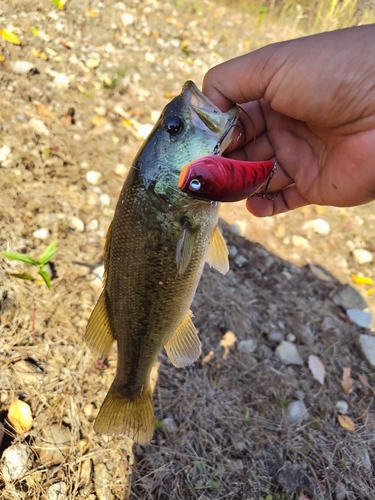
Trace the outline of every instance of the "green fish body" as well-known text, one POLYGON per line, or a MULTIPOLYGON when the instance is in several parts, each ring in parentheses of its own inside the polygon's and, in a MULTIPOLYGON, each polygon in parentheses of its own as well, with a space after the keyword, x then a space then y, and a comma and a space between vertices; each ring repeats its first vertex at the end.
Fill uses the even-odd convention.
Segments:
POLYGON ((107 434, 125 434, 140 444, 150 442, 154 427, 152 395, 150 380, 151 369, 163 345, 174 366, 185 366, 195 361, 201 353, 200 343, 192 319, 190 307, 206 260, 224 274, 228 269, 228 254, 224 240, 217 227, 219 204, 192 199, 177 189, 180 171, 188 162, 212 152, 217 144, 236 118, 236 108, 222 114, 191 82, 186 82, 181 93, 166 106, 150 135, 140 150, 125 181, 107 237, 105 252, 105 271, 103 291, 88 322, 86 340, 93 352, 102 357, 108 354, 114 341, 118 343, 118 356, 116 376, 95 421, 95 431, 107 434))

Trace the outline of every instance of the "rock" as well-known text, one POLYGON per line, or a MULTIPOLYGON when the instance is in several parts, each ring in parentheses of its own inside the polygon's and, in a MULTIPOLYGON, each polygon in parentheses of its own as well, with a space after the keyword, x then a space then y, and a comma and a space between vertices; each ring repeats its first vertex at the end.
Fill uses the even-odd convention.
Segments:
POLYGON ((358 449, 356 453, 356 461, 359 466, 362 467, 368 471, 372 471, 372 463, 368 452, 366 449, 362 448, 363 449, 358 449))
POLYGON ((93 185, 97 185, 102 175, 100 172, 94 171, 88 171, 86 174, 86 178, 87 182, 93 185))
POLYGON ((41 228, 39 229, 34 231, 33 233, 33 237, 38 238, 44 240, 48 238, 49 236, 49 230, 46 228, 41 228))
POLYGON ((98 67, 100 63, 100 59, 95 59, 89 58, 86 62, 86 66, 90 69, 94 69, 98 67))
POLYGON ((112 484, 112 479, 109 474, 109 472, 105 464, 99 462, 94 465, 94 478, 95 490, 97 497, 102 500, 113 500, 114 498, 109 488, 109 485, 112 484))
POLYGON ((62 90, 66 90, 69 86, 70 82, 70 78, 66 75, 61 73, 60 74, 56 74, 54 78, 54 85, 58 88, 62 90))
POLYGON ((229 225, 228 227, 228 231, 234 235, 237 236, 243 236, 246 230, 247 224, 245 221, 237 220, 236 219, 235 223, 229 225))
POLYGON ((102 280, 104 273, 104 264, 101 264, 92 269, 93 280, 92 278, 91 284, 96 288, 101 289, 102 289, 103 283, 102 284, 102 280))
POLYGON ((10 154, 11 153, 11 149, 7 146, 2 146, 0 149, 0 163, 5 162, 10 154))
POLYGON ((27 382, 35 386, 37 386, 41 381, 44 375, 41 369, 36 364, 29 361, 25 359, 17 361, 13 364, 13 368, 16 374, 23 382, 27 382))
POLYGON ((294 401, 290 403, 289 403, 286 410, 286 419, 287 423, 291 425, 299 422, 300 423, 307 418, 308 414, 308 411, 305 404, 301 401, 294 401))
POLYGON ((288 342, 292 342, 292 343, 296 341, 296 337, 293 333, 289 333, 288 335, 287 333, 286 339, 288 342))
POLYGON ((162 422, 162 428, 169 433, 174 433, 178 431, 178 428, 175 421, 172 417, 166 417, 168 418, 164 418, 162 422))
POLYGON ((229 257, 231 258, 235 258, 238 253, 238 250, 236 246, 234 245, 229 245, 228 247, 229 257))
POLYGON ((40 458, 41 465, 57 465, 61 463, 65 460, 64 454, 69 452, 72 438, 69 430, 67 427, 56 425, 51 425, 43 429, 43 434, 35 439, 35 446, 40 458))
POLYGON ((330 226, 328 222, 323 219, 319 218, 317 219, 308 221, 303 224, 302 229, 303 231, 310 232, 314 232, 321 235, 328 235, 330 232, 330 226))
POLYGON ((2 459, 3 461, 2 468, 2 473, 6 481, 14 481, 20 479, 27 474, 29 469, 30 463, 31 453, 30 449, 27 445, 23 444, 17 444, 6 449, 3 453, 2 459))
POLYGON ((363 334, 359 336, 359 341, 364 355, 371 365, 375 367, 375 337, 371 335, 363 334))
POLYGON ((274 331, 267 334, 267 337, 270 342, 278 344, 284 340, 284 336, 281 332, 277 331, 274 331))
POLYGON ((336 500, 347 500, 349 491, 348 493, 346 486, 341 482, 340 482, 336 484, 335 493, 336 496, 335 497, 336 500))
POLYGON ((93 219, 86 226, 88 231, 96 231, 98 229, 99 225, 99 223, 97 219, 93 219))
POLYGON ((109 207, 111 202, 110 197, 108 194, 104 193, 100 195, 100 200, 103 207, 109 207))
POLYGON ((371 326, 372 318, 372 314, 368 312, 362 311, 361 309, 352 308, 348 309, 347 309, 346 313, 349 319, 355 324, 363 328, 368 328, 371 326))
POLYGON ((37 134, 42 134, 48 136, 50 135, 50 133, 43 121, 37 118, 33 118, 30 120, 30 124, 34 130, 37 134))
POLYGON ((353 253, 353 257, 355 261, 359 264, 363 264, 372 262, 373 258, 371 253, 369 251, 362 249, 356 249, 351 253, 353 253))
POLYGON ((124 26, 129 26, 133 24, 134 22, 134 17, 132 14, 128 13, 124 13, 123 15, 122 13, 121 19, 124 26))
POLYGON ((145 140, 149 135, 153 128, 153 125, 151 124, 143 124, 141 125, 140 125, 137 131, 137 135, 138 135, 140 139, 145 140))
POLYGON ((248 263, 248 262, 247 258, 243 255, 240 254, 236 256, 234 261, 237 266, 241 268, 242 268, 244 264, 248 263))
POLYGON ((69 225, 70 227, 78 232, 84 232, 85 228, 85 225, 83 221, 79 218, 75 216, 70 216, 68 220, 69 225))
POLYGON ((345 310, 353 308, 362 310, 368 307, 368 305, 362 297, 357 290, 355 290, 350 284, 345 284, 338 287, 335 291, 332 297, 333 302, 337 305, 341 307, 345 310))
POLYGON ((119 176, 120 177, 125 177, 128 171, 128 168, 123 164, 120 163, 116 165, 115 170, 115 174, 119 176))
POLYGON ((17 74, 23 74, 23 75, 27 74, 32 71, 36 72, 36 68, 34 64, 27 61, 15 61, 10 63, 10 67, 13 72, 17 74))
POLYGON ((66 500, 66 495, 68 488, 67 484, 65 482, 61 481, 51 485, 47 490, 47 500, 66 500))
POLYGON ((338 400, 336 403, 335 407, 338 413, 345 415, 347 412, 349 408, 349 406, 347 402, 342 400, 338 400))
POLYGON ((239 352, 246 354, 254 353, 257 347, 257 341, 254 339, 248 339, 246 340, 240 341, 238 344, 238 348, 239 352))
POLYGON ((295 246, 308 248, 310 246, 308 240, 302 236, 294 235, 291 237, 292 244, 295 246))
POLYGON ((292 343, 287 341, 282 341, 276 349, 275 353, 277 357, 282 364, 289 365, 302 365, 303 362, 298 352, 296 345, 292 343))

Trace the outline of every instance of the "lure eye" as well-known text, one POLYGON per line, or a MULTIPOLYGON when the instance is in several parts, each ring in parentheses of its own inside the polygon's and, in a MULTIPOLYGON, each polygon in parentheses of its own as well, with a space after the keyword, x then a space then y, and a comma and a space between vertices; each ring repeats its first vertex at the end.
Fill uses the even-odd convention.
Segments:
POLYGON ((193 191, 197 191, 201 188, 201 184, 199 180, 197 179, 192 179, 189 185, 191 190, 193 191))
POLYGON ((168 117, 167 117, 164 123, 164 129, 168 132, 170 136, 174 136, 180 133, 183 129, 183 121, 177 116, 170 116, 168 117))

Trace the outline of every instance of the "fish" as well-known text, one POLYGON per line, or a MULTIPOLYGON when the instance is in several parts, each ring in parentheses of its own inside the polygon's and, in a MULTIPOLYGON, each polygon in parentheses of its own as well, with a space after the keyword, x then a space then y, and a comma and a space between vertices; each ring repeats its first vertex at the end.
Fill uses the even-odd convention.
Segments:
POLYGON ((229 270, 228 253, 225 241, 218 227, 219 202, 194 199, 177 188, 180 172, 183 166, 197 158, 215 152, 221 154, 229 145, 238 114, 237 107, 222 113, 191 81, 187 81, 177 96, 165 107, 153 129, 136 156, 121 191, 105 243, 103 289, 88 322, 85 339, 92 352, 100 358, 106 357, 117 340, 117 364, 115 377, 95 420, 94 431, 110 435, 124 434, 139 444, 145 444, 151 441, 154 429, 154 414, 150 376, 157 357, 163 346, 173 366, 183 367, 193 363, 201 355, 201 344, 192 320, 193 314, 190 309, 205 262, 224 274, 229 270))

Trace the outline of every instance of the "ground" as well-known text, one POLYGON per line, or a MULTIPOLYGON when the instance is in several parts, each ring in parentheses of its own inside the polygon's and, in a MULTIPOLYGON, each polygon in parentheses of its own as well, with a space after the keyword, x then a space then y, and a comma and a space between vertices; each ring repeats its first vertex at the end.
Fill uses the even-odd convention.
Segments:
POLYGON ((375 312, 371 285, 353 283, 352 275, 375 278, 372 262, 359 264, 355 249, 375 254, 373 205, 351 209, 313 207, 262 221, 249 216, 242 203, 222 206, 222 228, 230 250, 231 269, 225 277, 206 267, 192 308, 203 347, 202 358, 186 369, 174 368, 161 352, 155 394, 155 435, 150 445, 139 447, 126 438, 95 435, 92 424, 115 373, 116 351, 103 362, 95 359, 83 342, 86 323, 101 290, 94 271, 101 264, 105 237, 126 172, 144 137, 163 107, 189 78, 199 85, 206 70, 220 61, 265 44, 305 33, 300 18, 282 21, 240 11, 238 6, 188 0, 169 4, 155 0, 122 2, 69 0, 63 12, 47 0, 20 2, 12 0, 0 4, 0 27, 19 36, 20 46, 0 38, 0 170, 1 186, 0 251, 22 252, 37 257, 53 239, 58 240, 58 252, 53 259, 56 274, 50 291, 43 283, 17 280, 9 273, 29 271, 23 264, 5 259, 0 260, 0 419, 6 430, 1 446, 0 499, 193 499, 324 499, 372 499, 375 486, 373 473, 375 416, 374 403, 375 372, 358 346, 361 333, 373 334, 352 324, 332 299, 340 284, 349 283, 368 301, 370 312, 375 312), (20 398, 30 405, 34 421, 30 431, 16 436, 6 419, 10 403, 20 398), (25 472, 11 481, 4 473, 6 451, 24 445, 25 472), (284 366, 275 353, 280 340, 289 338, 297 347, 303 364, 284 366), (318 356, 327 370, 323 386, 314 379, 307 362, 311 354, 318 356), (336 402, 342 400, 348 404, 348 415, 355 426, 354 433, 341 427, 336 402), (304 402, 308 413, 296 424, 290 424, 289 407, 294 400, 304 402), (330 226, 327 234, 319 234, 304 223, 323 218, 330 226), (350 367, 354 387, 348 395, 341 386, 344 367, 350 367), (253 341, 251 352, 243 352, 244 340, 253 341), (27 74, 19 60, 32 63, 27 74), (94 184, 92 171, 100 173, 94 184))

